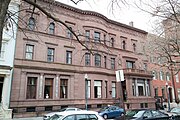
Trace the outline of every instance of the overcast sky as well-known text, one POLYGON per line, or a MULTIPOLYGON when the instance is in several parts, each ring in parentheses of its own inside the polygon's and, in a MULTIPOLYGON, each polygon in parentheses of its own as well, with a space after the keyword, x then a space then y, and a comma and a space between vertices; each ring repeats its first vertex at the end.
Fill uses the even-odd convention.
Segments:
MULTIPOLYGON (((69 0, 56 0, 58 1, 72 6, 76 7, 80 9, 86 10, 95 11, 104 15, 110 19, 123 23, 128 25, 129 23, 129 22, 133 21, 134 25, 134 27, 144 30, 148 32, 152 31, 152 20, 151 22, 152 17, 147 13, 142 11, 141 10, 130 5, 124 5, 120 2, 119 1, 119 6, 116 4, 114 4, 113 8, 115 8, 112 11, 111 1, 113 0, 85 0, 81 2, 80 2, 76 5, 69 0), (113 11, 113 13, 111 12, 113 11)), ((113 1, 117 1, 119 0, 115 0, 113 1)), ((132 0, 131 0, 129 1, 134 1, 132 0)))

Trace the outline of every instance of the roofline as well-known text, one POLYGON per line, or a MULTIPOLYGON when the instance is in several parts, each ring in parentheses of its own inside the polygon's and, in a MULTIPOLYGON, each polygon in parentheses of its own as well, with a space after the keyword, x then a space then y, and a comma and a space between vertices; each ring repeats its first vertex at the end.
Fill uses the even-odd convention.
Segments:
POLYGON ((145 31, 131 26, 125 24, 109 19, 105 16, 99 13, 93 11, 83 10, 79 9, 69 5, 53 0, 40 0, 38 1, 43 1, 43 2, 52 4, 56 6, 61 7, 68 10, 79 13, 84 15, 88 15, 95 16, 101 18, 107 22, 118 26, 125 27, 125 28, 133 30, 144 34, 148 34, 149 33, 145 31))

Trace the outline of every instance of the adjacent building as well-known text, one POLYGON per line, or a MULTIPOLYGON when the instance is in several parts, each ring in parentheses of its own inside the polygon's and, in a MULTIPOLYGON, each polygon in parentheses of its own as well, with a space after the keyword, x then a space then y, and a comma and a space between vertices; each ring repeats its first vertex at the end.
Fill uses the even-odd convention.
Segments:
POLYGON ((24 20, 18 23, 21 29, 18 30, 16 46, 16 50, 14 64, 14 71, 12 85, 10 106, 16 115, 29 116, 35 116, 43 112, 57 110, 66 107, 73 106, 81 108, 85 108, 85 104, 87 103, 88 109, 99 108, 105 105, 112 104, 116 104, 120 105, 124 102, 125 109, 142 108, 155 108, 155 102, 152 81, 153 75, 148 70, 148 59, 144 54, 147 32, 136 28, 132 26, 123 24, 109 19, 101 14, 94 12, 81 10, 58 2, 47 0, 37 0, 38 4, 57 18, 68 25, 69 29, 64 26, 61 24, 51 19, 38 10, 32 11, 33 7, 26 3, 22 2, 20 9, 24 9, 24 11, 20 12, 19 18, 24 20), (115 70, 123 70, 125 79, 119 84, 117 84, 115 70), (71 28, 78 37, 80 41, 77 41, 70 30, 71 28), (88 47, 89 51, 83 46, 79 42, 88 47), (87 92, 87 102, 85 99, 85 95, 87 92), (86 79, 87 84, 84 83, 86 79), (85 85, 87 88, 85 91, 85 85))
POLYGON ((5 26, 3 31, 2 44, 2 48, 0 52, 0 119, 11 118, 12 114, 12 109, 10 109, 10 103, 11 87, 13 70, 14 58, 15 49, 16 35, 17 31, 17 27, 16 23, 18 22, 19 1, 17 0, 12 0, 9 5, 8 11, 9 9, 8 15, 11 16, 10 19, 6 20, 5 26))

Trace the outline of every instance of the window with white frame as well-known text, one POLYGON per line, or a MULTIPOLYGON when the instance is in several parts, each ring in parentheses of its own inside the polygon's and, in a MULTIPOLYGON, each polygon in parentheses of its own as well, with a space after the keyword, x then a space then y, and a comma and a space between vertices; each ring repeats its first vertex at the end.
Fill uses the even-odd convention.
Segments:
POLYGON ((47 61, 50 62, 54 62, 54 48, 48 48, 47 57, 47 61))
POLYGON ((162 71, 160 71, 160 80, 164 80, 164 72, 162 71))
POLYGON ((145 82, 146 88, 146 95, 149 96, 151 95, 150 86, 150 80, 146 80, 145 82))
POLYGON ((101 55, 97 54, 95 54, 95 66, 97 67, 101 67, 101 55))
POLYGON ((179 82, 179 75, 177 74, 175 75, 176 79, 176 82, 179 82))
POLYGON ((90 41, 90 32, 91 31, 87 30, 85 32, 85 41, 90 41))
POLYGON ((100 42, 100 33, 98 32, 94 32, 94 42, 100 42))
POLYGON ((166 80, 169 81, 170 81, 170 73, 168 72, 166 72, 166 80))
POLYGON ((153 76, 153 80, 156 80, 157 78, 157 72, 156 71, 152 71, 153 76))
POLYGON ((115 69, 115 58, 111 58, 111 69, 115 69))
POLYGON ((72 51, 66 51, 66 64, 72 64, 72 51))
POLYGON ((88 86, 87 91, 88 89, 87 93, 87 97, 90 98, 91 96, 91 81, 89 79, 87 82, 87 88, 88 86))
POLYGON ((85 66, 90 66, 90 53, 85 53, 85 66))
POLYGON ((115 98, 116 96, 116 82, 112 82, 112 98, 115 98))
POLYGON ((35 26, 35 19, 32 17, 30 17, 28 23, 28 27, 30 30, 34 30, 35 26))
POLYGON ((55 25, 52 21, 49 25, 49 34, 54 34, 55 32, 55 25))
POLYGON ((2 42, 0 54, 0 59, 4 59, 5 51, 6 43, 4 42, 2 42))
POLYGON ((34 45, 26 44, 25 58, 26 59, 32 60, 33 59, 34 45))
POLYGON ((101 91, 102 87, 102 81, 96 80, 94 82, 94 98, 101 98, 102 96, 102 89, 101 91))

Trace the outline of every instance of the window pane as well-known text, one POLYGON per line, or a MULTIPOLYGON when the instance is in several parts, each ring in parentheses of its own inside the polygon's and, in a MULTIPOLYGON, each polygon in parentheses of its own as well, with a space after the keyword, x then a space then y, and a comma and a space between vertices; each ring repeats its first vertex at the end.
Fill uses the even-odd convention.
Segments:
POLYGON ((47 59, 48 62, 53 62, 54 60, 54 48, 48 48, 47 59))
POLYGON ((90 55, 91 54, 87 53, 85 55, 85 65, 88 66, 90 65, 90 55))
POLYGON ((37 81, 37 77, 28 77, 27 80, 27 89, 26 98, 29 99, 35 99, 36 97, 36 91, 37 81))
POLYGON ((52 98, 53 96, 53 78, 45 78, 45 82, 44 91, 44 98, 49 99, 47 98, 52 98))
POLYGON ((67 98, 68 90, 68 80, 66 79, 61 79, 60 82, 60 98, 67 98))
POLYGON ((95 57, 95 66, 100 67, 101 65, 101 56, 98 54, 96 54, 95 57))
POLYGON ((34 30, 35 24, 35 19, 32 17, 30 17, 29 20, 28 27, 30 30, 34 30))
POLYGON ((115 58, 111 58, 111 69, 115 69, 115 58))
POLYGON ((100 33, 98 32, 94 32, 94 41, 96 42, 100 42, 100 33))
POLYGON ((25 56, 26 59, 33 59, 33 55, 34 47, 33 45, 28 45, 27 43, 26 47, 26 51, 25 56))
POLYGON ((72 64, 72 51, 66 51, 66 63, 68 64, 72 64))
POLYGON ((50 23, 49 28, 49 34, 54 34, 55 28, 55 24, 54 23, 50 23))

